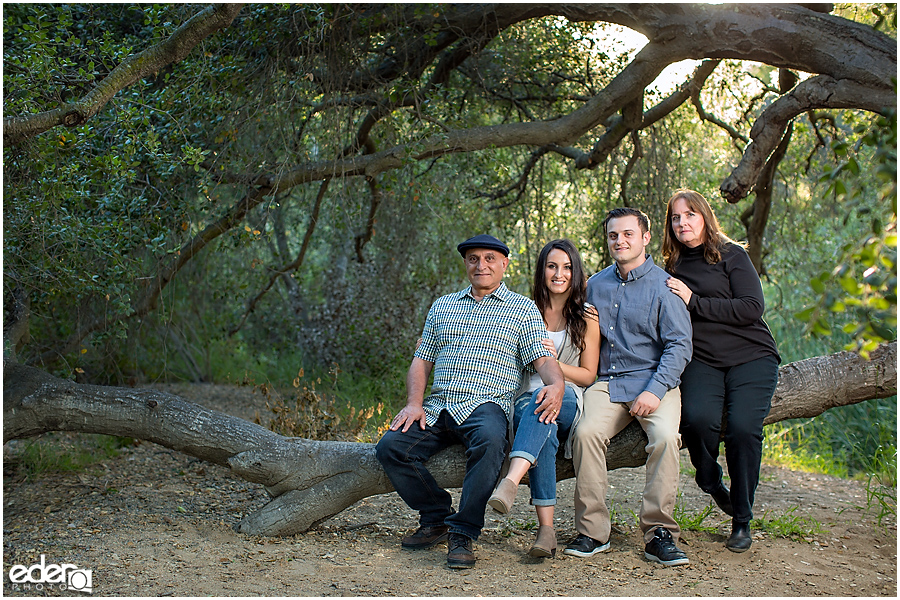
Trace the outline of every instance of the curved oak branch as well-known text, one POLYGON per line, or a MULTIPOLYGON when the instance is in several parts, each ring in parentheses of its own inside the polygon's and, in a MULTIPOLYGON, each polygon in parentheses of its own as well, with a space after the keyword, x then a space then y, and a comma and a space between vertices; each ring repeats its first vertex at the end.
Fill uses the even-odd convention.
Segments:
MULTIPOLYGON (((245 420, 207 409, 174 395, 154 390, 83 385, 54 377, 41 370, 7 361, 4 365, 4 442, 52 431, 70 431, 126 436, 147 440, 230 469, 239 477, 264 485, 273 499, 262 509, 245 517, 236 528, 242 533, 274 536, 289 535, 307 530, 363 498, 392 491, 391 485, 375 458, 373 444, 317 441, 284 437, 245 420)), ((815 416, 831 408, 896 394, 897 371, 896 341, 872 352, 870 362, 848 352, 802 360, 781 367, 780 378, 767 423, 793 418, 815 416)), ((644 465, 646 440, 640 427, 634 422, 612 439, 607 457, 609 469, 644 465)), ((429 467, 442 487, 461 487, 465 461, 461 447, 452 447, 430 459, 429 467)), ((574 477, 571 461, 558 460, 558 480, 574 477)))
POLYGON ((806 80, 767 107, 756 121, 750 133, 752 141, 747 147, 739 164, 720 186, 721 194, 731 203, 735 203, 748 195, 770 156, 782 139, 788 124, 796 117, 810 110, 821 109, 859 108, 886 115, 888 109, 896 109, 896 96, 893 90, 876 87, 864 86, 854 81, 837 79, 823 75, 806 80))
POLYGON ((204 39, 221 29, 228 27, 240 11, 243 4, 218 4, 206 8, 184 23, 166 40, 139 53, 131 55, 116 67, 81 100, 61 107, 36 114, 5 118, 3 124, 3 140, 5 146, 17 144, 59 125, 74 127, 82 125, 99 112, 119 91, 175 62, 182 60, 204 39))

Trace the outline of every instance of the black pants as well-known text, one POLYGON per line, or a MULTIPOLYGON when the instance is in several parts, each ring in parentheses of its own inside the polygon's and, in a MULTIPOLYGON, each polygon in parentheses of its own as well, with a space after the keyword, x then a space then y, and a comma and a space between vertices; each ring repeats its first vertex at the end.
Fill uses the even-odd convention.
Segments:
POLYGON ((722 476, 722 470, 717 461, 719 452, 720 434, 724 413, 726 426, 724 439, 726 462, 731 480, 731 501, 734 512, 733 523, 749 523, 752 518, 752 508, 761 465, 763 421, 769 412, 778 377, 778 362, 775 356, 768 356, 740 365, 724 368, 713 367, 694 359, 685 368, 681 378, 682 412, 681 431, 683 442, 687 447, 696 472, 695 480, 703 491, 709 493, 717 487, 722 476))

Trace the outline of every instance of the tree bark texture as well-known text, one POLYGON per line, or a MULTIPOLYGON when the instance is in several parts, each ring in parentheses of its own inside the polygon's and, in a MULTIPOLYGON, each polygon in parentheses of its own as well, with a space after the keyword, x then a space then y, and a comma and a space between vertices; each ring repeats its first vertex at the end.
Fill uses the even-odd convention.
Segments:
MULTIPOLYGON (((391 492, 393 488, 374 455, 373 444, 287 438, 245 420, 204 408, 174 395, 153 390, 84 385, 56 378, 35 368, 4 361, 4 442, 52 431, 70 431, 133 437, 146 440, 231 469, 239 478, 264 485, 273 499, 260 510, 245 517, 236 530, 251 535, 280 536, 304 532, 366 497, 391 492)), ((894 341, 872 352, 870 362, 848 352, 806 359, 780 367, 780 378, 767 423, 793 418, 815 416, 831 408, 894 395, 897 388, 897 347, 894 341)), ((608 469, 641 466, 646 462, 646 437, 635 421, 612 439, 608 455, 608 469)), ((465 460, 461 447, 453 447, 431 458, 429 468, 443 487, 461 487, 465 460)), ((574 477, 571 461, 558 460, 558 480, 574 477)))

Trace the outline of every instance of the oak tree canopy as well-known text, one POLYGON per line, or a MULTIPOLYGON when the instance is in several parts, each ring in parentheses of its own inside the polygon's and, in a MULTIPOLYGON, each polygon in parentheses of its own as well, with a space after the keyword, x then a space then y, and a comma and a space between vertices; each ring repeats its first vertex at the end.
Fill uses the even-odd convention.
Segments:
MULTIPOLYGON (((835 271, 835 280, 859 300, 860 323, 889 343, 896 338, 896 177, 896 5, 867 8, 826 4, 429 4, 5 5, 4 14, 4 441, 56 430, 110 433, 144 438, 229 467, 246 479, 265 484, 276 500, 243 522, 242 531, 275 535, 302 531, 365 496, 390 490, 367 445, 286 438, 166 395, 122 387, 129 379, 153 378, 177 368, 188 379, 209 380, 219 357, 297 352, 321 364, 393 378, 432 299, 457 287, 462 275, 452 249, 467 233, 490 231, 506 236, 517 258, 508 278, 525 292, 534 254, 548 240, 564 234, 578 241, 592 270, 607 260, 596 237, 605 211, 626 202, 660 218, 660 205, 677 186, 699 188, 725 212, 736 203, 742 212, 728 216, 729 234, 747 240, 756 269, 781 293, 779 314, 792 315, 801 273, 823 285, 819 327, 839 302, 810 268, 830 272, 844 240, 863 232, 861 215, 874 214, 871 236, 854 256, 865 276, 835 271), (660 92, 653 83, 666 68, 689 59, 698 63, 673 90, 660 92), (616 48, 613 26, 642 34, 648 41, 636 53, 616 48), (770 224, 773 215, 808 215, 806 227, 770 224), (328 496, 320 512, 301 511, 328 496)), ((871 363, 849 353, 832 353, 783 366, 776 420, 821 413, 831 407, 896 394, 895 342, 871 347, 871 363)), ((619 466, 642 463, 640 433, 629 429, 610 456, 619 466)), ((439 460, 448 486, 461 479, 459 457, 450 452, 439 460)))

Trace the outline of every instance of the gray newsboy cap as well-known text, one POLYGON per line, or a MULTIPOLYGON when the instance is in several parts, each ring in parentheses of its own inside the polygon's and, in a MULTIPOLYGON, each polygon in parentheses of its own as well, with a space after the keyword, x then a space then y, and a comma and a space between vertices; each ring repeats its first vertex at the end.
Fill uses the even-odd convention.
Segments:
POLYGON ((464 259, 467 250, 475 248, 481 248, 497 250, 501 252, 508 257, 509 253, 509 249, 505 244, 495 237, 485 234, 480 234, 469 239, 459 244, 457 249, 464 259))

